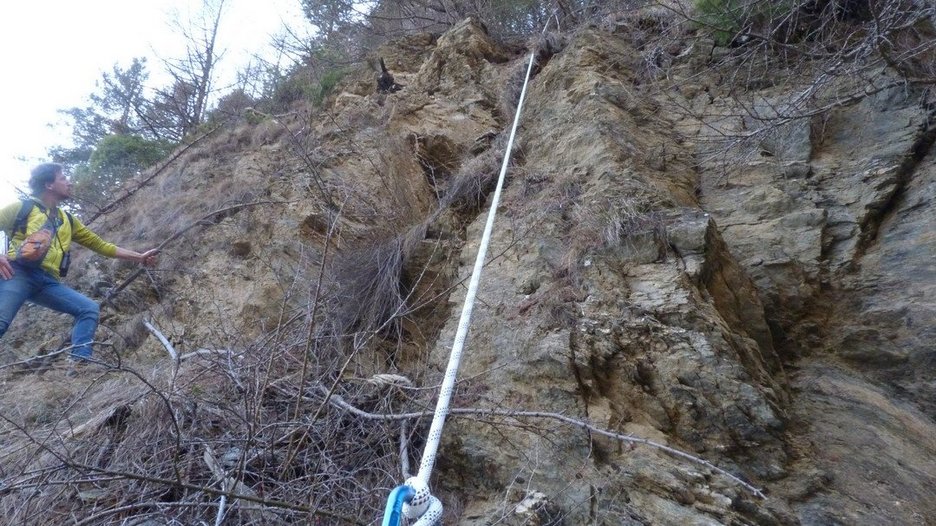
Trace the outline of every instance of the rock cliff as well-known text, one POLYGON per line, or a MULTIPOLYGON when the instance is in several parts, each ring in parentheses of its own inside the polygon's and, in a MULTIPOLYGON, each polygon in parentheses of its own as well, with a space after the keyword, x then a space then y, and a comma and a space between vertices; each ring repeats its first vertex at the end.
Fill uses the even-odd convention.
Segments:
MULTIPOLYGON (((829 112, 820 124, 797 121, 759 143, 726 147, 713 159, 720 139, 747 126, 731 87, 704 69, 713 52, 689 37, 672 43, 670 79, 652 76, 633 28, 651 23, 636 16, 532 42, 537 57, 453 403, 481 412, 454 414, 447 423, 433 484, 450 524, 928 524, 936 515, 936 267, 936 173, 934 113, 911 88, 892 88, 829 112), (646 439, 711 463, 701 464, 627 438, 646 439), (761 496, 711 466, 723 469, 764 492, 761 496), (542 413, 589 423, 604 434, 542 413)), ((418 463, 428 419, 411 420, 402 430, 356 419, 321 401, 324 390, 374 414, 430 409, 448 357, 529 50, 496 42, 469 19, 444 34, 411 36, 379 49, 402 91, 376 94, 372 71, 356 71, 324 105, 275 116, 252 113, 241 123, 208 136, 126 187, 128 200, 91 226, 122 245, 148 247, 178 233, 158 269, 117 293, 104 314, 99 354, 112 368, 65 382, 58 369, 36 374, 4 373, 4 386, 20 403, 4 402, 3 514, 12 521, 56 520, 65 512, 84 519, 126 502, 94 492, 73 477, 47 510, 30 507, 31 473, 64 465, 77 474, 147 472, 154 480, 131 479, 146 501, 181 502, 193 485, 217 485, 227 472, 237 493, 307 504, 365 521, 375 517, 404 465, 418 463), (145 318, 186 361, 172 362, 161 343, 141 325, 145 318), (318 431, 324 413, 344 424, 318 431)), ((76 287, 101 299, 133 270, 81 254, 74 263, 76 287)), ((65 328, 65 321, 29 308, 2 342, 20 360, 54 344, 31 331, 37 320, 65 328)), ((100 522, 178 516, 188 510, 139 504, 101 517, 100 522)), ((241 523, 284 524, 292 516, 273 505, 239 509, 241 523)), ((767 88, 751 91, 767 106, 781 95, 767 88)))

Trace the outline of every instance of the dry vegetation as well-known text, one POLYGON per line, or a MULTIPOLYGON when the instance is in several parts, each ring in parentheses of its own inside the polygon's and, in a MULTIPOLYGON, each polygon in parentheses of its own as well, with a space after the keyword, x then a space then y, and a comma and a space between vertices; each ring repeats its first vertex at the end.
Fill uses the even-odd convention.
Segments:
MULTIPOLYGON (((330 127, 330 144, 313 127, 311 114, 276 117, 287 151, 278 163, 258 162, 255 171, 238 167, 239 179, 215 180, 236 169, 223 164, 254 142, 242 130, 216 133, 204 148, 174 160, 174 177, 152 177, 151 188, 130 181, 130 192, 153 192, 147 205, 122 207, 98 220, 106 229, 121 229, 139 243, 160 243, 165 253, 158 272, 147 275, 119 265, 102 269, 116 312, 143 312, 152 322, 152 333, 141 332, 141 316, 104 315, 123 325, 112 332, 120 353, 98 345, 97 362, 70 379, 63 363, 37 373, 14 366, 3 371, 6 383, 28 391, 28 404, 9 400, 0 411, 5 439, 0 455, 0 515, 6 523, 136 524, 153 518, 171 524, 190 524, 210 518, 243 524, 369 522, 381 513, 383 498, 400 479, 400 437, 419 445, 421 427, 405 424, 420 417, 380 422, 354 415, 334 404, 353 400, 356 409, 379 414, 420 411, 431 405, 431 392, 394 384, 391 377, 373 377, 373 372, 386 370, 385 362, 423 360, 419 355, 404 356, 419 331, 422 344, 432 339, 432 322, 416 312, 445 299, 453 283, 426 262, 447 260, 457 238, 425 243, 429 229, 450 231, 451 210, 467 221, 482 204, 499 161, 486 144, 474 162, 438 181, 436 205, 427 215, 418 199, 380 181, 398 162, 391 158, 365 161, 376 173, 377 186, 368 191, 337 178, 325 168, 349 147, 379 151, 350 141, 339 126, 330 127), (296 195, 305 196, 314 211, 300 226, 301 247, 284 261, 255 256, 280 278, 280 312, 266 313, 263 330, 220 325, 201 334, 216 347, 181 351, 181 336, 167 338, 160 333, 159 320, 186 319, 190 305, 169 301, 154 307, 145 305, 186 283, 198 283, 199 271, 191 264, 210 252, 226 252, 224 231, 260 231, 257 209, 292 206, 296 195), (293 175, 274 186, 280 195, 259 197, 256 191, 285 172, 293 175), (151 343, 161 337, 162 357, 134 350, 149 336, 151 343)), ((253 259, 251 242, 233 251, 253 259)), ((199 301, 225 307, 224 295, 199 301)), ((174 335, 186 334, 186 327, 161 327, 174 335)))
POLYGON ((908 0, 874 0, 851 2, 831 0, 782 3, 713 1, 695 2, 703 8, 694 10, 679 2, 666 6, 667 18, 676 17, 680 25, 667 24, 648 41, 646 56, 670 71, 662 74, 672 78, 677 96, 666 95, 668 101, 689 115, 708 121, 711 144, 701 149, 709 161, 735 163, 757 156, 769 156, 792 162, 790 144, 803 139, 797 135, 805 133, 807 142, 822 143, 823 123, 834 110, 898 89, 926 105, 932 104, 932 86, 936 81, 936 8, 931 3, 908 0), (681 46, 672 30, 687 22, 699 28, 713 40, 697 39, 681 46), (732 99, 732 108, 701 108, 691 102, 701 91, 732 99), (679 67, 679 61, 692 66, 689 71, 679 67))

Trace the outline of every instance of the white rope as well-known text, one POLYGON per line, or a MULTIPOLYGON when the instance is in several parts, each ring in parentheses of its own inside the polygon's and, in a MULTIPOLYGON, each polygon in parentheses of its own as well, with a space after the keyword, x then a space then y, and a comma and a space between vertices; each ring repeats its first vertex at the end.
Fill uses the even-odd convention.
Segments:
POLYGON ((446 418, 464 345, 466 340, 472 313, 487 251, 489 245, 499 201, 519 120, 520 114, 535 56, 535 51, 531 55, 513 124, 507 145, 506 151, 477 255, 449 361, 445 374, 432 423, 417 477, 427 484, 434 464, 443 426, 446 418))
POLYGON ((420 518, 413 526, 428 526, 434 524, 442 514, 442 503, 429 493, 429 481, 436 458, 443 427, 447 416, 464 345, 466 340, 472 313, 491 236, 502 189, 522 108, 536 53, 535 49, 531 54, 508 141, 505 154, 472 273, 449 360, 421 461, 418 474, 404 483, 414 489, 416 493, 411 502, 403 506, 403 514, 412 519, 420 518))
POLYGON ((477 255, 450 357, 441 388, 434 416, 417 477, 427 484, 434 464, 443 426, 446 418, 460 360, 469 327, 482 272, 505 176, 527 85, 534 60, 534 54, 531 55, 517 110, 506 149, 506 153, 501 169, 477 255))

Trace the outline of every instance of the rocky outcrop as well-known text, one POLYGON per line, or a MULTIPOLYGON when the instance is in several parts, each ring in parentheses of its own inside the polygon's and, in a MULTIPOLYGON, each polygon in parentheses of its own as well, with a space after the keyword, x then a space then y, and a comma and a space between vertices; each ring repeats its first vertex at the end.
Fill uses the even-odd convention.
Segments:
MULTIPOLYGON (((694 171, 687 153, 695 139, 686 123, 674 121, 686 113, 640 96, 630 65, 639 59, 623 39, 585 31, 545 66, 534 82, 524 119, 523 164, 515 172, 493 251, 502 255, 487 266, 473 326, 462 401, 473 405, 548 410, 600 423, 607 428, 654 438, 713 459, 775 491, 764 503, 709 477, 687 477, 684 467, 651 451, 633 450, 574 429, 480 429, 474 424, 453 424, 444 480, 477 481, 461 520, 509 516, 533 494, 548 496, 550 509, 570 523, 631 521, 670 524, 700 522, 920 524, 931 514, 933 442, 924 435, 932 428, 929 328, 932 324, 932 214, 926 212, 932 188, 930 116, 909 98, 887 91, 827 118, 821 142, 806 125, 778 131, 770 156, 724 169, 694 171)), ((441 368, 456 319, 449 319, 434 355, 441 368)), ((464 278, 474 249, 470 241, 462 257, 464 278)), ((476 239, 481 224, 475 223, 467 239, 476 239)))
MULTIPOLYGON (((934 425, 932 327, 934 323, 933 256, 936 246, 931 234, 936 218, 929 209, 934 189, 932 110, 919 104, 921 94, 893 88, 831 113, 804 141, 802 128, 787 134, 786 149, 752 162, 738 162, 727 171, 701 171, 700 205, 715 218, 732 254, 754 281, 764 302, 779 353, 792 365, 791 444, 796 444, 794 479, 801 481, 791 497, 803 524, 921 524, 936 512, 932 506, 934 475, 931 463, 934 442, 918 433, 934 425), (852 507, 851 500, 866 503, 867 508, 852 507), (880 479, 889 487, 882 492, 880 479)), ((738 159, 751 158, 748 152, 734 152, 738 159)))
MULTIPOLYGON (((787 460, 783 447, 785 380, 755 287, 732 258, 712 218, 698 207, 691 192, 696 177, 686 151, 671 146, 681 141, 666 120, 647 113, 653 102, 634 93, 630 66, 638 57, 625 41, 587 30, 545 65, 533 83, 521 131, 523 163, 515 168, 491 249, 498 256, 486 266, 473 321, 457 401, 473 406, 549 411, 587 420, 616 432, 652 438, 721 463, 756 481, 782 478, 787 460)), ((547 496, 557 515, 570 524, 643 522, 678 523, 744 517, 757 500, 732 482, 652 450, 639 449, 557 424, 479 427, 476 423, 455 421, 448 430, 440 486, 453 479, 479 485, 460 518, 467 523, 507 515, 534 491, 547 496)), ((443 367, 457 321, 455 308, 432 355, 437 367, 443 367)), ((482 217, 469 227, 460 276, 466 278, 483 222, 482 217)), ((779 521, 776 515, 766 511, 760 520, 779 521)), ((450 298, 457 306, 464 294, 458 291, 450 298)))

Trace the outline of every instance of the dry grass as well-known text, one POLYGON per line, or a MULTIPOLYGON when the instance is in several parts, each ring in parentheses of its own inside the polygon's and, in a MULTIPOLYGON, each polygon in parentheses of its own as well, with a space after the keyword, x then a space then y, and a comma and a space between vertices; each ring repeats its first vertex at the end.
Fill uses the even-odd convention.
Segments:
MULTIPOLYGON (((529 54, 526 60, 516 61, 508 75, 508 79, 504 91, 501 95, 499 106, 502 120, 509 126, 513 119, 525 79, 529 63, 529 54)), ((534 38, 528 47, 534 56, 534 62, 530 75, 532 79, 546 65, 552 56, 562 51, 566 44, 565 37, 559 33, 548 32, 534 38)))
POLYGON ((483 205, 488 194, 493 190, 497 180, 507 139, 502 135, 497 137, 492 147, 469 159, 462 164, 444 187, 439 200, 439 210, 453 209, 462 214, 474 215, 483 205))
POLYGON ((666 235, 662 212, 651 206, 651 201, 646 194, 629 196, 602 197, 592 200, 586 204, 580 203, 574 206, 570 215, 569 248, 564 260, 566 268, 575 268, 581 264, 585 255, 599 253, 606 250, 624 246, 633 248, 633 243, 645 243, 649 241, 653 244, 665 240, 666 235))

